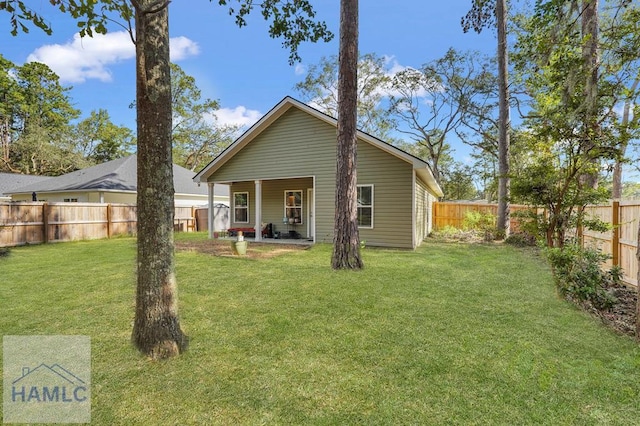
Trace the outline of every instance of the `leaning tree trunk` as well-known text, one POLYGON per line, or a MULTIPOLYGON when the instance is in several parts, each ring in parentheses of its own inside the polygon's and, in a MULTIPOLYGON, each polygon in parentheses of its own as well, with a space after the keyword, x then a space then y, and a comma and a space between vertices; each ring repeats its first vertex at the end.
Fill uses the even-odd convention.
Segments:
POLYGON ((497 227, 498 235, 505 238, 509 236, 510 228, 510 155, 510 121, 508 75, 507 30, 507 23, 506 0, 496 0, 496 9, 498 44, 499 86, 499 143, 498 148, 499 170, 498 204, 497 219, 497 227))
POLYGON ((337 161, 335 205, 334 240, 332 259, 332 268, 337 269, 361 269, 363 265, 360 254, 357 214, 357 178, 356 165, 357 143, 357 75, 358 45, 358 0, 341 0, 338 99, 337 161))
POLYGON ((132 336, 133 343, 141 352, 154 359, 160 359, 175 356, 186 348, 187 340, 180 327, 178 316, 177 285, 175 277, 173 229, 174 199, 171 135, 172 122, 168 18, 168 5, 157 7, 154 0, 138 1, 140 8, 136 10, 136 27, 137 139, 138 143, 137 152, 138 219, 137 224, 137 286, 135 318, 132 336))

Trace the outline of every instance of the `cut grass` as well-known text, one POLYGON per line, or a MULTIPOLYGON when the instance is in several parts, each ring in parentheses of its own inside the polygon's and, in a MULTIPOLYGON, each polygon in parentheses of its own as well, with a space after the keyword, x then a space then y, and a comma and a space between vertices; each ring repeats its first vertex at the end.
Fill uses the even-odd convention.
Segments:
MULTIPOLYGON (((0 262, 0 326, 4 335, 79 334, 92 336, 92 419, 95 424, 588 424, 634 424, 640 417, 640 348, 630 338, 618 336, 556 296, 549 270, 536 255, 507 246, 426 243, 415 252, 367 248, 363 253, 366 269, 356 272, 330 270, 331 246, 317 245, 311 249, 260 260, 211 256, 193 251, 176 253, 182 327, 192 340, 188 351, 176 359, 154 363, 139 355, 129 344, 134 304, 135 270, 135 239, 123 238, 106 241, 91 241, 16 248, 0 262)), ((203 235, 176 234, 176 239, 206 239, 203 235)))

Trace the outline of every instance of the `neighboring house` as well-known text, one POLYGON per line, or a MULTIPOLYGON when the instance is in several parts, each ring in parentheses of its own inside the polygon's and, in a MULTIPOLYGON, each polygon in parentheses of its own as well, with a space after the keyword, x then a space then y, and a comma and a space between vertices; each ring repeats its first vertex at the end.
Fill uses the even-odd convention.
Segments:
POLYGON ((0 173, 0 202, 11 202, 11 196, 7 193, 17 188, 36 183, 49 179, 51 177, 45 176, 28 175, 12 173, 0 173))
MULTIPOLYGON (((337 120, 290 97, 286 97, 230 146, 197 174, 194 181, 208 185, 210 191, 215 191, 219 184, 230 185, 231 201, 230 220, 232 228, 261 228, 270 223, 276 234, 305 238, 313 242, 333 242, 336 177, 336 136, 337 120)), ((416 248, 429 233, 432 225, 431 203, 443 194, 427 163, 381 140, 358 131, 357 175, 358 179, 358 215, 360 239, 368 245, 410 248, 416 248)), ((256 232, 256 240, 262 240, 262 232, 256 232)))
MULTIPOLYGON (((133 155, 118 159, 56 177, 51 177, 4 191, 11 196, 11 201, 31 201, 34 192, 38 201, 59 202, 84 202, 136 204, 137 192, 137 155, 133 155)), ((207 186, 193 183, 194 172, 174 164, 173 168, 175 193, 174 200, 176 206, 201 206, 209 204, 207 186)), ((222 186, 216 189, 213 203, 229 204, 229 187, 222 186)))

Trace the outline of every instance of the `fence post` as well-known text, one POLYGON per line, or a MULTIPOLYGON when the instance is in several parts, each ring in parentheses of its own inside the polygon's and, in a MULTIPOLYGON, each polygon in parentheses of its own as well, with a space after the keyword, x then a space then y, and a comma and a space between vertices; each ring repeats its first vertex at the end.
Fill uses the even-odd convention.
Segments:
POLYGON ((49 206, 47 202, 44 202, 42 206, 42 211, 43 219, 42 217, 43 227, 43 243, 48 243, 48 230, 49 224, 48 222, 49 206))
POLYGON ((611 246, 612 254, 612 263, 615 267, 620 265, 620 231, 619 227, 620 223, 620 204, 618 200, 613 200, 612 207, 612 227, 613 225, 611 246))
POLYGON ((112 234, 111 219, 112 213, 111 209, 111 205, 110 203, 106 205, 106 209, 107 229, 107 238, 111 239, 112 234))

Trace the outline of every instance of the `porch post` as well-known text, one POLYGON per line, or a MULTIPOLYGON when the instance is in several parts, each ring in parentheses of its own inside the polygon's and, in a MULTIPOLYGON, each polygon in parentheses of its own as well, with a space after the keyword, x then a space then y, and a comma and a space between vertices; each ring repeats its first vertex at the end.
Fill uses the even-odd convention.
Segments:
POLYGON ((261 213, 262 205, 262 182, 259 180, 255 180, 255 206, 255 241, 262 241, 262 236, 261 234, 262 230, 262 211, 261 213))
POLYGON ((207 216, 208 222, 208 238, 213 238, 214 232, 215 215, 214 204, 214 183, 208 181, 208 218, 207 216))

